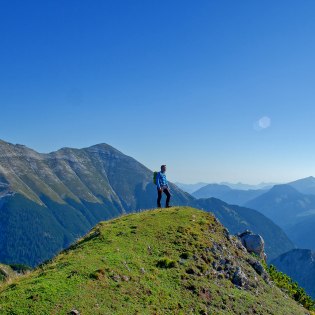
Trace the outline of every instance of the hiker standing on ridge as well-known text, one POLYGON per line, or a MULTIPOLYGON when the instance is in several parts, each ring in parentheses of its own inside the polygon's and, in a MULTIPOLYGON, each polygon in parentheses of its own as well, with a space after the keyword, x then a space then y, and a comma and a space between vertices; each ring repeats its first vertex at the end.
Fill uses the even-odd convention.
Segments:
POLYGON ((166 177, 166 165, 162 165, 161 167, 161 171, 156 173, 156 182, 158 194, 157 203, 157 207, 160 208, 161 208, 161 203, 162 193, 164 192, 167 198, 166 199, 166 203, 165 207, 167 208, 171 207, 169 203, 170 203, 170 200, 171 196, 168 184, 166 177))

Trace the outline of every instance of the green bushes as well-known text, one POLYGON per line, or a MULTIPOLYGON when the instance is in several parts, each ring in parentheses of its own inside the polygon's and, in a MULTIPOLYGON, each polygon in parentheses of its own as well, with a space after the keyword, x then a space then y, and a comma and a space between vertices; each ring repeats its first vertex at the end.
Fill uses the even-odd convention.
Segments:
POLYGON ((159 259, 156 265, 157 267, 162 268, 172 268, 176 267, 176 263, 175 261, 168 258, 161 258, 163 259, 159 259))
POLYGON ((277 270, 275 266, 271 265, 269 266, 265 266, 267 271, 269 274, 272 281, 280 288, 284 291, 291 297, 298 302, 303 305, 306 309, 315 311, 315 301, 308 295, 307 294, 304 289, 299 286, 297 282, 295 282, 287 275, 277 270))

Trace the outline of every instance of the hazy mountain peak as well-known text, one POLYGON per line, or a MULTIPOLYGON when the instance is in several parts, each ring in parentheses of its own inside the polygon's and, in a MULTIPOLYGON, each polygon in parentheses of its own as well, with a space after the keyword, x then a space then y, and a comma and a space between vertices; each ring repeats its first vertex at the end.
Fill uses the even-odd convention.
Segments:
POLYGON ((310 183, 315 184, 315 177, 311 176, 310 176, 308 177, 307 177, 297 180, 294 181, 289 183, 290 185, 300 183, 310 183))
POLYGON ((271 188, 266 194, 271 193, 277 193, 294 194, 299 194, 299 193, 295 188, 290 185, 286 184, 279 184, 281 185, 276 185, 271 188))
POLYGON ((289 185, 292 187, 293 187, 301 193, 306 194, 310 194, 315 195, 315 178, 312 176, 311 176, 298 180, 294 181, 288 184, 289 185))

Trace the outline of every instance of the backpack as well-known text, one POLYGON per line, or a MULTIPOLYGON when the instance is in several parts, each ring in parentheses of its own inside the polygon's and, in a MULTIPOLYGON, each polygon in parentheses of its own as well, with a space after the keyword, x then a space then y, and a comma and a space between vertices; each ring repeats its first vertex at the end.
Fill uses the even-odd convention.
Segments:
POLYGON ((153 182, 156 186, 156 181, 158 173, 159 172, 155 171, 153 173, 153 182))

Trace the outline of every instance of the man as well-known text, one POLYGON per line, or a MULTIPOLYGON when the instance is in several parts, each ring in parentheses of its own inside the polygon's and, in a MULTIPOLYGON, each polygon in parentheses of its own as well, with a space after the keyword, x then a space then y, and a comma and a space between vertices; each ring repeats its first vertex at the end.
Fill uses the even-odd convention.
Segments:
POLYGON ((161 208, 161 203, 162 193, 164 192, 167 198, 166 199, 166 206, 164 207, 168 208, 171 207, 169 203, 170 203, 171 194, 170 193, 168 183, 166 177, 166 165, 162 165, 161 167, 161 171, 157 173, 156 179, 156 183, 158 192, 157 204, 158 208, 161 208))

